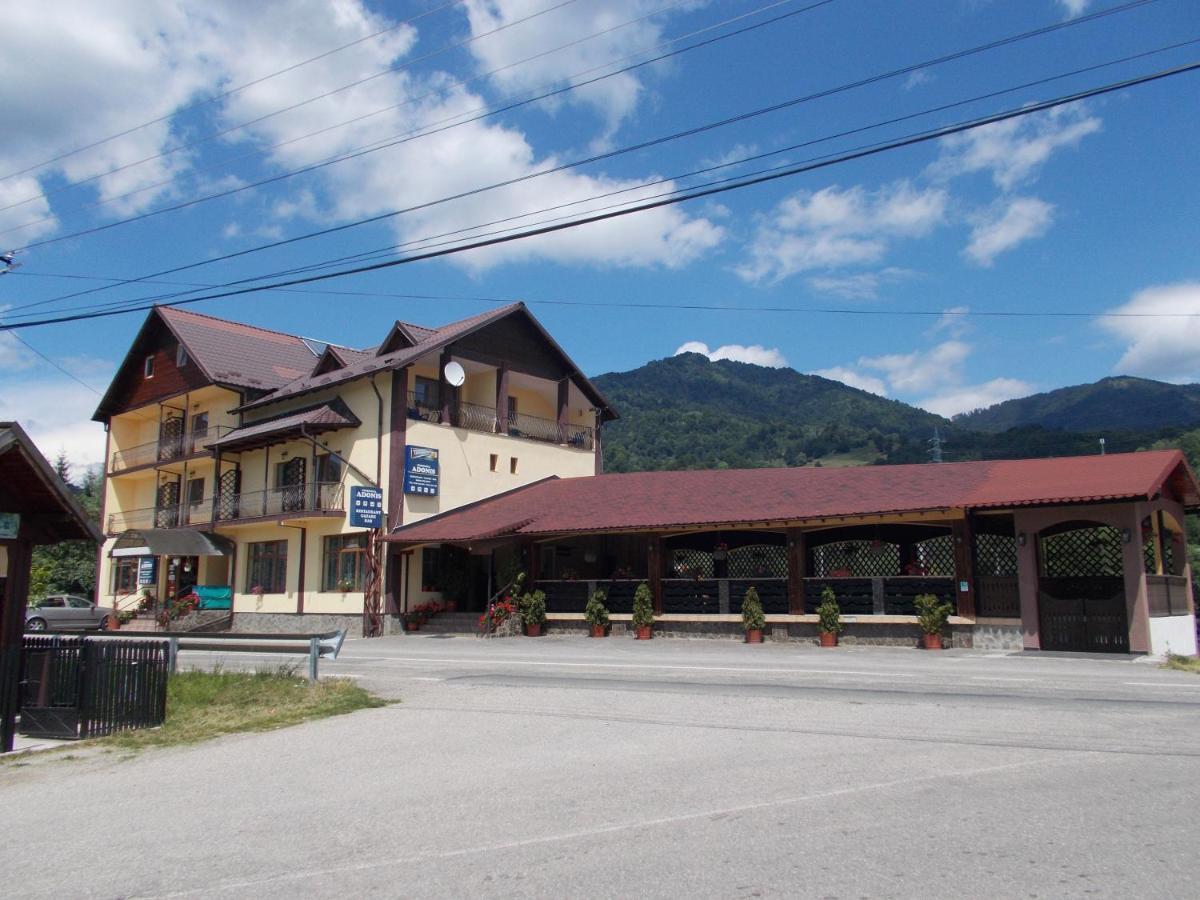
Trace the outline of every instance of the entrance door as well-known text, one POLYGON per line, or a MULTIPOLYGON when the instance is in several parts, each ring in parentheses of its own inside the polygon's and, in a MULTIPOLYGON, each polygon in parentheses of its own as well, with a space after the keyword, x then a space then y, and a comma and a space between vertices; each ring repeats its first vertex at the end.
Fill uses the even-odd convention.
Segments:
POLYGON ((1128 621, 1124 583, 1122 536, 1116 528, 1088 523, 1072 523, 1041 535, 1039 544, 1040 570, 1038 599, 1041 648, 1047 650, 1129 653, 1128 621))

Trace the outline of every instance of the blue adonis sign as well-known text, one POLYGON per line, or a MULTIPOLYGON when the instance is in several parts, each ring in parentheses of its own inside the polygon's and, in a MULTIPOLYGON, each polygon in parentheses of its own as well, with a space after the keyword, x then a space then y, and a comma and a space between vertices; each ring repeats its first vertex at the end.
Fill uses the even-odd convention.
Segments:
POLYGON ((352 486, 350 490, 350 508, 349 523, 351 527, 372 529, 381 527, 383 523, 383 492, 380 488, 369 486, 352 486))
POLYGON ((424 447, 408 446, 406 450, 406 459, 403 490, 408 494, 435 495, 439 494, 439 471, 438 450, 424 447))

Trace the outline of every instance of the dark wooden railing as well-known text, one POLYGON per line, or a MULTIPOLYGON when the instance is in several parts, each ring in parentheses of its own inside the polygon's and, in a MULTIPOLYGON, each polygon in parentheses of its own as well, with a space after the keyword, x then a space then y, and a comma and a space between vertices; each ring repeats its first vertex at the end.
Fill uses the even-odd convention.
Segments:
POLYGON ((1021 618, 1018 576, 1010 576, 977 576, 976 581, 976 616, 987 618, 1021 618))
MULTIPOLYGON (((483 433, 496 433, 502 430, 510 436, 550 443, 564 444, 586 450, 592 450, 594 446, 594 433, 592 427, 570 424, 560 427, 557 421, 520 413, 516 413, 509 417, 506 430, 500 428, 495 407, 459 401, 451 406, 449 425, 483 433)), ((408 418, 435 423, 441 422, 442 407, 410 391, 408 401, 408 418)))
POLYGON ((1192 612, 1191 598, 1187 589, 1187 578, 1183 576, 1147 574, 1146 578, 1149 613, 1151 617, 1162 617, 1187 615, 1192 612))
POLYGON ((334 512, 343 510, 343 485, 339 482, 317 482, 232 495, 221 495, 218 499, 217 520, 222 521, 309 512, 334 512))

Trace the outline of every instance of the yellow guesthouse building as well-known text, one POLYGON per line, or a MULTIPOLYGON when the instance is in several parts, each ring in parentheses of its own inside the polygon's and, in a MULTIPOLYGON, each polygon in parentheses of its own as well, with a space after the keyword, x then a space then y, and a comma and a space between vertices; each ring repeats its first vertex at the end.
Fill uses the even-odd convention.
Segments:
POLYGON ((457 555, 450 565, 439 548, 406 553, 382 543, 373 567, 371 530, 351 522, 351 501, 383 497, 378 534, 552 476, 588 476, 601 470, 601 428, 617 413, 521 303, 434 328, 396 322, 375 348, 352 349, 169 307, 151 310, 94 416, 107 430, 103 523, 106 539, 98 554, 97 602, 123 611, 152 606, 157 612, 194 590, 215 614, 231 615, 236 631, 291 631, 370 627, 398 631, 400 611, 444 594, 450 577, 465 609, 482 608, 496 579, 486 556, 457 555), (379 585, 379 617, 374 617, 371 587, 373 577, 379 585))

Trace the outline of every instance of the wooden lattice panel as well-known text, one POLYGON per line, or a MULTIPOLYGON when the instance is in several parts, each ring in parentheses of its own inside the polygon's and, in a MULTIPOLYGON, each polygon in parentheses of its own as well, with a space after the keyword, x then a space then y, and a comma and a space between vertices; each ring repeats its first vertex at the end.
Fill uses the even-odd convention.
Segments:
POLYGON ((1110 526, 1093 526, 1060 533, 1041 538, 1041 556, 1042 574, 1047 577, 1060 578, 1102 576, 1121 577, 1123 573, 1122 537, 1119 530, 1110 526))

